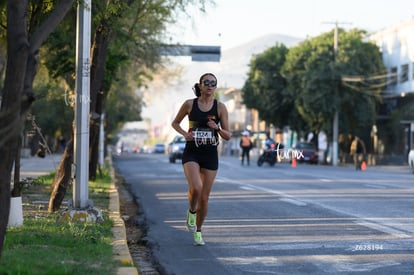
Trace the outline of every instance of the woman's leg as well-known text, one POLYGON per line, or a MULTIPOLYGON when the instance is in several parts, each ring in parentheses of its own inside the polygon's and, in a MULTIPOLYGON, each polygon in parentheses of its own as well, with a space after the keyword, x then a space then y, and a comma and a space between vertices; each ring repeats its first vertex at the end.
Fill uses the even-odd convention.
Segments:
POLYGON ((197 204, 198 200, 203 188, 203 184, 202 180, 200 176, 200 168, 198 163, 194 162, 186 162, 183 166, 185 175, 188 183, 188 198, 190 211, 195 212, 197 209, 197 204))
POLYGON ((208 211, 208 205, 209 197, 212 187, 214 181, 217 174, 217 170, 210 170, 202 168, 200 172, 201 177, 202 181, 202 188, 200 196, 198 197, 197 208, 197 218, 196 220, 197 230, 201 230, 204 221, 208 211))

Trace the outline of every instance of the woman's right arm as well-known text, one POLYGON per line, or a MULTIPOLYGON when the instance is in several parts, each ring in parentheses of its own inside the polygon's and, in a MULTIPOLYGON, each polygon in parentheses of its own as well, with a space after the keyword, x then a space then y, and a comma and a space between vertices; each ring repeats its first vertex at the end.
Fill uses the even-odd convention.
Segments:
POLYGON ((182 120, 188 115, 191 110, 192 104, 192 100, 186 100, 182 105, 174 119, 171 124, 174 129, 180 134, 185 137, 186 140, 192 140, 193 138, 192 134, 183 129, 180 124, 181 124, 182 120))

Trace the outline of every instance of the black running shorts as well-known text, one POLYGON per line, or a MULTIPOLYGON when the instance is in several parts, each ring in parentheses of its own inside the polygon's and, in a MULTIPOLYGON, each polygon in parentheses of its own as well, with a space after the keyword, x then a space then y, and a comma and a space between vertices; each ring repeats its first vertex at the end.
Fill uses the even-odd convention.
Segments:
POLYGON ((211 170, 218 170, 218 155, 217 146, 213 145, 202 145, 196 146, 194 142, 187 142, 186 146, 183 153, 182 160, 182 164, 193 161, 199 164, 200 168, 211 170))

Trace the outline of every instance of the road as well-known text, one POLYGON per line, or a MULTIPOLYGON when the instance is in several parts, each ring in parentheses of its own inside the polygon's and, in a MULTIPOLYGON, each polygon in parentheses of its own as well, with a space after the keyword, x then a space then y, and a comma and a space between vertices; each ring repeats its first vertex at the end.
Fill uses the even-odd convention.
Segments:
POLYGON ((195 247, 192 243, 192 234, 184 231, 185 214, 188 206, 186 194, 187 186, 180 163, 170 164, 166 155, 154 154, 141 154, 114 157, 115 170, 122 176, 141 207, 148 227, 147 238, 152 247, 154 256, 162 267, 163 274, 210 274, 396 274, 414 274, 414 176, 407 167, 392 166, 370 167, 365 171, 357 171, 351 166, 330 166, 298 164, 295 169, 287 163, 279 163, 272 167, 264 164, 261 168, 254 164, 242 167, 238 159, 229 157, 221 157, 219 172, 210 199, 208 216, 203 227, 203 235, 207 246, 195 247))

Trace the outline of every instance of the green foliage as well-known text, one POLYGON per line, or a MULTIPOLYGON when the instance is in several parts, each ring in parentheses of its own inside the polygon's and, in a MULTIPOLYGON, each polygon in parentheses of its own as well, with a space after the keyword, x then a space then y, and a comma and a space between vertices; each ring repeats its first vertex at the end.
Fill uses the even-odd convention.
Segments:
POLYGON ((368 42, 363 42, 363 32, 359 30, 353 30, 346 32, 339 30, 338 52, 336 56, 333 41, 334 32, 324 34, 304 41, 296 47, 292 48, 287 55, 285 64, 281 73, 286 77, 290 94, 295 98, 295 105, 298 111, 311 130, 316 132, 325 129, 328 133, 332 131, 331 127, 333 114, 339 110, 341 131, 354 133, 363 129, 370 129, 376 117, 375 108, 378 98, 376 94, 380 93, 380 88, 373 91, 367 89, 372 89, 374 83, 364 87, 361 83, 353 88, 343 85, 341 80, 343 75, 352 76, 361 76, 366 77, 383 73, 384 69, 380 53, 376 46, 368 42))
POLYGON ((335 110, 336 98, 334 94, 336 85, 332 70, 333 66, 333 51, 332 47, 333 41, 328 39, 327 35, 323 35, 318 39, 306 40, 290 51, 286 58, 286 63, 281 73, 287 77, 289 93, 295 98, 295 105, 300 115, 305 121, 311 131, 320 131, 329 117, 332 117, 335 110))
MULTIPOLYGON (((109 218, 106 211, 102 211, 104 216, 104 223, 80 223, 72 222, 64 223, 58 221, 59 214, 48 214, 39 207, 37 212, 29 202, 25 202, 24 207, 31 207, 30 210, 24 210, 24 226, 8 229, 7 236, 0 264, 0 274, 114 274, 119 263, 114 261, 112 251, 112 234, 111 229, 114 223, 109 218)), ((109 202, 109 185, 112 180, 108 171, 104 167, 102 175, 93 182, 89 182, 90 197, 96 207, 107 209, 109 202)), ((29 185, 27 193, 36 195, 31 197, 41 201, 49 197, 50 188, 54 175, 50 174, 36 179, 36 184, 29 185)))
MULTIPOLYGON (((117 126, 126 121, 141 120, 140 115, 143 103, 141 96, 136 92, 138 88, 144 86, 146 82, 151 79, 151 74, 157 70, 161 63, 159 52, 162 36, 166 29, 167 23, 174 22, 177 11, 184 11, 187 5, 194 4, 203 9, 207 1, 144 1, 140 0, 126 1, 118 0, 114 1, 92 1, 92 31, 96 37, 99 32, 104 40, 93 40, 99 43, 108 43, 108 50, 104 60, 99 61, 105 63, 105 68, 103 84, 101 88, 104 94, 104 110, 107 120, 106 129, 108 133, 116 130, 117 126)), ((52 78, 63 80, 65 84, 60 83, 60 87, 65 87, 65 93, 73 92, 75 84, 74 78, 75 66, 75 58, 76 8, 69 12, 64 21, 48 39, 46 44, 42 51, 42 61, 46 66, 52 78)), ((54 104, 49 107, 58 106, 61 111, 64 107, 60 101, 58 105, 53 102, 48 102, 54 104)), ((71 120, 65 116, 67 125, 71 128, 71 120)))
POLYGON ((94 205, 104 208, 106 207, 109 197, 110 184, 112 181, 109 171, 106 167, 102 167, 100 173, 97 173, 97 176, 95 181, 90 181, 89 184, 89 191, 91 195, 94 199, 94 205))
POLYGON ((257 109, 261 119, 276 126, 282 127, 288 125, 293 129, 299 132, 306 131, 318 132, 324 130, 330 135, 332 131, 332 119, 336 111, 340 113, 340 131, 347 133, 358 133, 371 128, 375 121, 377 105, 380 99, 379 94, 383 85, 369 76, 385 73, 381 55, 376 45, 363 40, 364 32, 356 29, 346 32, 339 28, 339 38, 337 53, 334 48, 334 31, 306 40, 288 50, 285 46, 278 44, 251 59, 248 77, 242 90, 244 102, 247 107, 257 109), (366 81, 348 83, 342 80, 343 76, 359 77, 366 81))
POLYGON ((62 87, 62 83, 59 83, 47 77, 47 72, 45 68, 41 66, 33 88, 36 94, 36 99, 32 106, 31 113, 35 116, 35 120, 37 124, 41 129, 43 135, 50 137, 59 138, 60 135, 67 139, 71 136, 72 128, 72 123, 67 123, 73 121, 74 113, 71 93, 62 87))
POLYGON ((268 123, 280 127, 293 123, 290 119, 295 111, 293 97, 288 94, 286 79, 282 76, 280 72, 285 60, 288 51, 287 47, 282 44, 277 44, 264 52, 253 57, 250 62, 250 69, 247 80, 242 90, 244 102, 248 108, 253 108, 258 110, 260 114, 260 118, 264 120, 268 123))
POLYGON ((0 274, 6 274, 112 274, 117 264, 112 260, 111 232, 112 222, 108 219, 102 223, 57 223, 55 215, 49 215, 44 217, 25 217, 25 224, 21 227, 9 229, 4 247, 2 258, 0 260, 0 274))
POLYGON ((353 30, 342 34, 340 38, 342 42, 339 47, 337 66, 337 71, 341 72, 341 75, 361 77, 364 80, 348 85, 343 81, 340 88, 341 104, 340 108, 343 114, 340 118, 343 132, 347 130, 351 133, 358 134, 371 128, 375 123, 377 106, 381 101, 380 93, 385 84, 377 80, 371 80, 369 76, 382 75, 385 71, 381 55, 376 45, 363 41, 361 37, 364 33, 358 30, 353 30))
POLYGON ((137 121, 141 120, 141 110, 143 102, 141 97, 135 94, 130 92, 132 88, 126 81, 120 81, 115 84, 113 89, 109 92, 106 105, 106 116, 107 128, 112 130, 109 132, 116 131, 125 121, 137 121))

